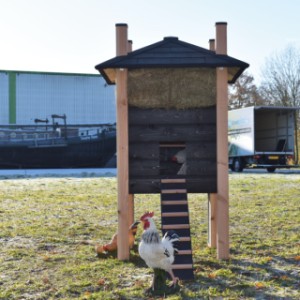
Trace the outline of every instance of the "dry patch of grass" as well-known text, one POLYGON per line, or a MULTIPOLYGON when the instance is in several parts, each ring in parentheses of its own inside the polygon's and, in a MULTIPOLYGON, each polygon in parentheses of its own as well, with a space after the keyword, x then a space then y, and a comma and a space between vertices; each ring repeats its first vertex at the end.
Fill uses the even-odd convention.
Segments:
MULTIPOLYGON (((152 271, 147 269, 135 251, 131 252, 130 262, 120 262, 113 255, 105 258, 96 258, 93 247, 82 242, 87 240, 99 243, 107 243, 117 228, 117 191, 115 178, 37 178, 0 180, 0 299, 146 299, 143 292, 150 284, 152 271)), ((227 261, 216 261, 215 250, 207 248, 207 195, 189 194, 189 201, 194 255, 195 281, 181 283, 183 289, 176 295, 170 296, 166 299, 205 299, 211 297, 220 297, 232 299, 300 299, 300 260, 299 221, 300 201, 299 197, 300 175, 290 175, 230 174, 230 216, 231 258, 227 261)), ((136 195, 135 208, 136 216, 140 216, 144 211, 151 209, 156 212, 156 221, 159 225, 160 200, 158 195, 136 195)), ((141 228, 138 233, 138 239, 141 233, 141 228)))

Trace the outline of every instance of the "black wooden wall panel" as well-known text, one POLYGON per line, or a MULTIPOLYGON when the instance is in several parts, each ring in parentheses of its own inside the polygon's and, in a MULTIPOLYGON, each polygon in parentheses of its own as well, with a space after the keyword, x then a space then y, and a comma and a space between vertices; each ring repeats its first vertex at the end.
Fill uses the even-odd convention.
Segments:
POLYGON ((146 143, 136 143, 132 142, 130 143, 129 152, 129 159, 132 161, 136 159, 139 160, 154 160, 159 161, 159 151, 160 153, 159 147, 159 143, 156 141, 152 142, 146 143))
POLYGON ((214 161, 200 160, 190 160, 192 161, 187 161, 187 178, 188 178, 192 176, 196 177, 197 175, 198 177, 205 176, 214 176, 216 173, 216 165, 214 161))
POLYGON ((194 142, 195 143, 190 142, 186 144, 186 146, 187 156, 189 160, 203 159, 214 160, 216 159, 216 142, 215 140, 211 141, 206 141, 200 140, 202 141, 194 142))
POLYGON ((139 160, 135 159, 130 161, 129 167, 129 171, 130 177, 138 177, 142 175, 151 176, 156 176, 156 178, 159 178, 160 172, 160 165, 158 160, 139 160))
POLYGON ((182 164, 162 161, 162 149, 159 144, 174 143, 181 143, 185 145, 187 156, 186 167, 187 165, 187 172, 184 176, 187 180, 187 188, 189 193, 207 193, 216 192, 216 111, 215 107, 187 110, 141 109, 133 107, 129 107, 129 192, 133 194, 142 193, 160 193, 160 178, 181 177, 177 173, 182 164))

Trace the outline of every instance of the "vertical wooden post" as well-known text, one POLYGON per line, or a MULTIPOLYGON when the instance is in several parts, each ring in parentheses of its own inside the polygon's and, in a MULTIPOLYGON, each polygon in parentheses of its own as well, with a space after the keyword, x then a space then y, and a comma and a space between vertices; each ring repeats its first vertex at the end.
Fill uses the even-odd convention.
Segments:
MULTIPOLYGON (((217 229, 217 255, 218 259, 229 259, 229 206, 228 177, 228 120, 228 88, 227 83, 228 81, 227 68, 219 67, 216 72, 217 78, 217 85, 216 89, 217 93, 217 196, 216 207, 217 229)), ((216 23, 216 54, 227 55, 227 23, 223 22, 216 23)))
MULTIPOLYGON (((208 235, 208 246, 214 248, 216 247, 217 243, 217 229, 216 210, 217 194, 215 193, 211 193, 209 194, 208 195, 208 226, 209 230, 208 235)), ((215 39, 210 39, 209 42, 209 50, 214 51, 215 51, 215 39)))
MULTIPOLYGON (((129 225, 133 224, 134 220, 134 194, 129 194, 128 203, 128 221, 129 225)), ((128 53, 132 52, 132 44, 133 44, 132 40, 128 40, 128 50, 127 48, 128 53)))
MULTIPOLYGON (((118 260, 129 260, 129 248, 128 229, 129 227, 128 218, 129 210, 128 212, 129 192, 128 155, 128 109, 127 86, 127 69, 116 69, 116 81, 117 111, 117 164, 118 198, 118 241, 117 239, 118 247, 118 260)), ((128 51, 127 24, 116 24, 116 52, 117 56, 126 55, 128 51)))
POLYGON ((217 227, 216 212, 217 194, 215 193, 211 193, 209 194, 208 195, 208 220, 209 226, 208 224, 209 229, 208 238, 208 246, 214 248, 216 247, 217 243, 217 227))
POLYGON ((129 194, 128 203, 128 220, 129 226, 134 223, 134 194, 129 194))

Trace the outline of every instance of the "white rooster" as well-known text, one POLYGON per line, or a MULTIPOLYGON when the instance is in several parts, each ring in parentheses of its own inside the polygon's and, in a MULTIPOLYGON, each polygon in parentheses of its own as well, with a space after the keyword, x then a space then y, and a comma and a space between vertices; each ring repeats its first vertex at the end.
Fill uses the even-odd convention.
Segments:
MULTIPOLYGON (((159 233, 156 228, 155 224, 152 218, 154 214, 153 212, 147 212, 140 219, 143 224, 144 231, 142 235, 140 244, 139 245, 139 253, 142 259, 144 260, 148 267, 155 269, 160 269, 164 270, 169 273, 171 277, 173 282, 173 286, 175 287, 179 279, 174 276, 172 269, 172 265, 174 261, 174 256, 178 251, 175 247, 176 242, 179 241, 179 236, 173 231, 167 232, 161 240, 159 233)), ((154 289, 155 283, 155 276, 154 276, 151 288, 154 289)))

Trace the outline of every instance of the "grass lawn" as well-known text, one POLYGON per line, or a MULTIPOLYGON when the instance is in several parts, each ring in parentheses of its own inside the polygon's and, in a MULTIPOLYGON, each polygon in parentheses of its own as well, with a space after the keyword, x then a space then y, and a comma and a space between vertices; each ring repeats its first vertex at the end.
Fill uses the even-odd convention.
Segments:
MULTIPOLYGON (((152 270, 148 269, 135 251, 131 252, 130 262, 119 262, 114 256, 99 258, 95 256, 94 247, 83 242, 88 240, 99 244, 108 242, 117 227, 117 191, 115 178, 23 178, 0 180, 0 299, 146 299, 144 292, 151 282, 152 270)), ((300 175, 260 174, 230 174, 230 220, 231 256, 229 261, 217 261, 214 249, 207 248, 207 194, 189 194, 189 202, 195 273, 195 281, 181 282, 181 291, 165 299, 300 299, 300 175)), ((154 210, 156 214, 156 222, 159 227, 160 203, 159 195, 136 195, 135 210, 137 219, 147 210, 154 210)), ((137 240, 143 231, 139 228, 137 240)))

